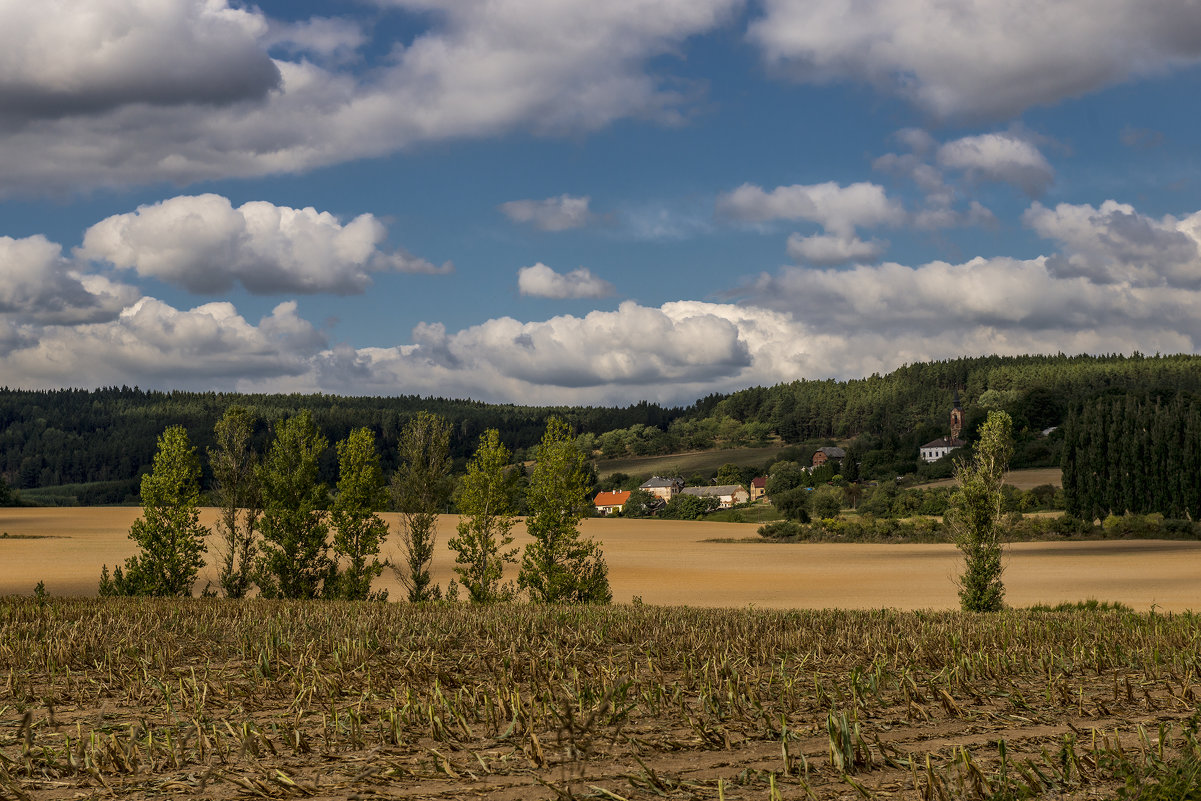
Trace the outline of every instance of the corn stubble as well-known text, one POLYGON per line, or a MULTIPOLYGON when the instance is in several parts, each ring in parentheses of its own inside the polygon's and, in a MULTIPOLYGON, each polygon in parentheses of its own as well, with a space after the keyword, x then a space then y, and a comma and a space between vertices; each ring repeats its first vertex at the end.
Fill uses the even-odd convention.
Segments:
POLYGON ((1141 616, 1122 611, 1006 612, 985 616, 957 613, 718 610, 632 606, 592 607, 189 600, 0 598, 0 798, 348 798, 850 799, 1171 798, 1201 775, 1197 738, 1198 620, 1191 616, 1141 616))

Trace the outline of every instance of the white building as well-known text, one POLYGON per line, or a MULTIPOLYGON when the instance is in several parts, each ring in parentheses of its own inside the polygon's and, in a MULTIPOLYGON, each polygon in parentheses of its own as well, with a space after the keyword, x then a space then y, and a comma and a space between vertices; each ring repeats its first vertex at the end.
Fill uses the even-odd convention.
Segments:
POLYGON ((928 463, 937 461, 956 449, 965 445, 965 442, 955 437, 947 436, 932 441, 921 446, 920 453, 921 458, 928 463))

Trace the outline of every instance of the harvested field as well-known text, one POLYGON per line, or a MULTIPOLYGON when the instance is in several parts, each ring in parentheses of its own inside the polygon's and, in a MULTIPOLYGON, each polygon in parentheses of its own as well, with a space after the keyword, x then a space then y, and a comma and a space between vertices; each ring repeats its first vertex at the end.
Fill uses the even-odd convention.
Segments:
MULTIPOLYGON (((703 542, 713 538, 757 539, 755 524, 592 519, 584 521, 584 533, 603 542, 615 600, 626 603, 639 595, 646 603, 714 607, 954 609, 959 605, 953 578, 961 568, 961 556, 952 545, 782 544, 763 542, 703 542)), ((1201 608, 1201 543, 1176 541, 1105 541, 1095 542, 1018 543, 1010 547, 1005 578, 1008 602, 1015 606, 1094 599, 1122 602, 1137 610, 1181 611, 1201 608)), ((0 538, 0 594, 30 594, 39 579, 53 595, 94 596, 102 564, 117 565, 134 551, 126 532, 141 511, 137 507, 0 509, 0 534, 45 536, 41 539, 0 538)), ((445 547, 457 517, 442 519, 433 573, 435 581, 443 585, 452 578, 453 557, 445 547)), ((387 570, 382 580, 393 598, 403 597, 403 590, 387 570)), ((523 526, 516 529, 518 546, 527 542, 523 526)), ((384 551, 398 554, 394 534, 384 551)), ((212 523, 213 510, 205 510, 204 521, 212 523)), ((196 591, 204 586, 204 573, 196 591)))
MULTIPOLYGON (((1049 484, 1056 487, 1062 487, 1062 470, 1058 468, 1033 468, 1009 471, 1005 474, 1004 483, 1011 485, 1022 490, 1028 490, 1037 486, 1049 484)), ((956 485, 955 479, 943 479, 913 486, 917 488, 948 487, 956 485)))
POLYGON ((1195 617, 1101 612, 1009 612, 988 616, 947 612, 714 610, 640 606, 578 608, 309 602, 9 598, 0 600, 0 797, 26 799, 90 798, 545 799, 809 799, 1114 798, 1120 788, 1174 780, 1179 799, 1201 772, 1201 751, 1194 738, 1200 657, 1195 617))

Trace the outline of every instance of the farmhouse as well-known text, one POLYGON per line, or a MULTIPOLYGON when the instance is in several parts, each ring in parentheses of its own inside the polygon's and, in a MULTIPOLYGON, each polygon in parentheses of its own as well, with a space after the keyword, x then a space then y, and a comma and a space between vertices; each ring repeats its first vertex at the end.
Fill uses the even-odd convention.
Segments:
POLYGON ((719 508, 725 509, 737 504, 746 503, 750 497, 746 489, 739 485, 721 485, 715 486, 688 487, 681 490, 680 494, 702 497, 714 497, 718 499, 719 508))
POLYGON ((841 448, 832 446, 819 448, 813 455, 812 460, 812 467, 815 468, 822 466, 831 460, 840 460, 845 458, 846 454, 845 450, 841 448))
POLYGON ((684 479, 676 477, 665 477, 653 476, 641 485, 640 489, 645 491, 665 502, 669 501, 684 488, 684 479))
POLYGON ((750 500, 755 501, 766 496, 766 488, 767 476, 760 476, 752 479, 749 491, 750 500))
POLYGON ((630 491, 603 491, 598 493, 594 501, 594 505, 599 515, 608 515, 621 512, 628 501, 631 494, 630 491))

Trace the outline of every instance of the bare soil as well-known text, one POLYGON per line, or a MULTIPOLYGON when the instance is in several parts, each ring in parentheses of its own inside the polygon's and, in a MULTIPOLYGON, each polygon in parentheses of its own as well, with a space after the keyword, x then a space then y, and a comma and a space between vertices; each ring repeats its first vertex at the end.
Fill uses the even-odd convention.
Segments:
MULTIPOLYGON (((0 799, 156 799, 170 798, 459 799, 793 800, 1112 799, 1129 780, 1172 779, 1201 766, 1201 753, 1189 733, 1197 717, 1197 622, 1190 616, 1008 611, 994 616, 936 612, 716 610, 629 605, 575 608, 528 605, 372 604, 161 599, 52 599, 0 598, 0 799)), ((1192 798, 1178 779, 1176 790, 1155 799, 1192 798)))
MULTIPOLYGON (((608 519, 590 519, 583 522, 583 533, 600 541, 609 565, 614 601, 627 603, 637 597, 650 604, 708 607, 894 609, 954 609, 959 605, 954 580, 961 568, 961 556, 953 546, 938 544, 783 544, 756 541, 756 524, 608 519), (714 539, 745 540, 740 542, 705 542, 714 539)), ((1124 603, 1137 610, 1185 611, 1201 608, 1201 543, 1173 541, 1105 541, 1097 542, 1018 543, 1008 548, 1005 578, 1007 602, 1014 607, 1092 599, 1124 603)), ((0 548, 0 594, 29 595, 40 580, 51 595, 94 596, 102 566, 120 564, 136 550, 126 534, 141 510, 134 507, 0 509, 0 548)), ((440 547, 433 566, 434 580, 444 587, 453 578, 453 554, 444 546, 453 534, 457 516, 443 516, 438 533, 440 547)), ((389 515, 393 532, 384 554, 400 562, 396 515, 389 515)), ((403 588, 388 570, 379 583, 394 599, 403 597, 403 588)), ((211 567, 202 573, 197 590, 216 577, 211 567)), ((515 531, 518 547, 529 541, 522 524, 515 531)), ((212 524, 216 510, 204 510, 203 521, 212 524)))

